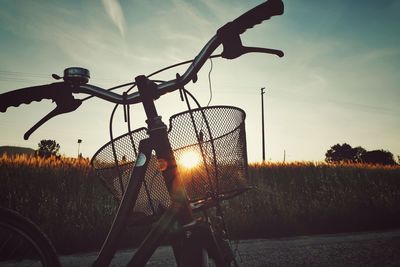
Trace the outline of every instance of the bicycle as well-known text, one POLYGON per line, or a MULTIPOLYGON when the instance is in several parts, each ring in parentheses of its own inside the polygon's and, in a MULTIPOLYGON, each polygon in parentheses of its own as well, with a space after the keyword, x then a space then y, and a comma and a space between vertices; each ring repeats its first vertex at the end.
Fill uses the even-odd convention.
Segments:
POLYGON ((61 266, 57 257, 55 249, 46 235, 31 221, 27 218, 12 210, 0 207, 0 260, 1 266, 13 266, 18 262, 19 266, 34 266, 40 262, 43 266, 61 266))
MULTIPOLYGON (((282 57, 283 51, 273 49, 242 46, 240 35, 257 24, 274 16, 283 14, 283 4, 281 0, 270 0, 259 5, 218 29, 216 35, 210 39, 197 56, 192 60, 170 66, 147 76, 141 75, 136 77, 134 82, 114 87, 108 90, 89 84, 90 74, 88 70, 76 67, 65 69, 63 77, 53 74, 53 78, 64 81, 11 91, 0 95, 0 111, 5 112, 8 107, 45 99, 52 99, 57 107, 43 118, 24 134, 24 138, 28 139, 35 130, 51 118, 61 114, 75 111, 85 100, 96 97, 124 107, 124 112, 128 126, 128 133, 116 138, 111 135, 111 141, 101 148, 93 157, 92 164, 99 174, 102 181, 120 203, 111 228, 93 266, 108 266, 117 250, 118 240, 128 225, 155 223, 139 247, 127 266, 144 266, 161 242, 167 238, 172 246, 177 266, 209 266, 211 262, 217 266, 225 266, 238 265, 228 242, 221 205, 221 201, 235 196, 249 189, 247 178, 247 159, 244 121, 245 117, 244 111, 238 108, 225 106, 201 107, 192 94, 184 88, 187 83, 197 81, 197 73, 209 58, 220 57, 227 59, 234 59, 244 54, 253 52, 273 54, 282 57), (182 99, 186 101, 188 110, 170 117, 170 129, 161 120, 154 101, 163 95, 178 90, 182 99), (142 103, 146 116, 147 127, 131 131, 129 109, 130 105, 142 103), (175 78, 168 81, 150 80, 151 76, 170 68, 187 63, 191 63, 183 75, 177 74, 175 78), (185 170, 179 163, 179 157, 185 156, 185 151, 197 153, 199 162, 197 169, 185 170), (113 93, 112 90, 125 87, 130 88, 122 94, 113 93), (89 94, 86 98, 79 99, 73 98, 76 93, 89 94), (211 55, 221 44, 224 50, 218 55, 211 55), (194 109, 190 105, 189 96, 199 107, 194 109), (136 86, 138 91, 132 93, 128 92, 136 86), (208 213, 211 209, 216 213, 212 216, 208 213)), ((111 129, 115 108, 110 119, 111 129)))

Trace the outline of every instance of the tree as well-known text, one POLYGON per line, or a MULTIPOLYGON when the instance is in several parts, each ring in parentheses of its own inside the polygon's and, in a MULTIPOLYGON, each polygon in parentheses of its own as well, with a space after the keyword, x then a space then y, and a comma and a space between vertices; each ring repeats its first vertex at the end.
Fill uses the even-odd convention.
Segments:
POLYGON ((364 153, 367 152, 365 149, 360 146, 354 148, 356 156, 355 157, 355 162, 361 162, 361 158, 364 153))
POLYGON ((38 146, 37 155, 43 158, 48 158, 52 156, 54 156, 59 157, 59 153, 60 145, 54 140, 41 140, 38 144, 38 146))
POLYGON ((365 153, 366 151, 365 149, 361 147, 357 147, 353 148, 349 144, 345 143, 341 144, 343 145, 337 144, 333 146, 326 152, 325 157, 326 155, 325 161, 329 163, 348 162, 360 162, 361 160, 361 155, 365 153))
POLYGON ((374 150, 372 151, 368 151, 362 154, 361 159, 363 163, 373 164, 392 165, 398 165, 395 161, 391 152, 383 150, 374 150))
POLYGON ((354 163, 360 162, 361 163, 371 164, 392 165, 397 165, 396 161, 395 161, 392 153, 388 151, 383 150, 379 150, 367 151, 363 148, 359 146, 354 148, 349 145, 349 144, 345 143, 341 145, 339 144, 334 145, 326 152, 325 157, 326 155, 325 161, 329 163, 349 162, 354 163))

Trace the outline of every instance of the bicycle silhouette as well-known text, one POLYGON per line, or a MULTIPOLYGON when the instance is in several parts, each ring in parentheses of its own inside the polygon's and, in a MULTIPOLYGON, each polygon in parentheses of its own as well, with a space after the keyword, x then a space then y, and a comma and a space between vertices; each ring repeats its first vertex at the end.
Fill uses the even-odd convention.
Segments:
MULTIPOLYGON (((0 111, 5 112, 8 107, 45 99, 51 99, 57 104, 56 108, 38 122, 24 136, 25 140, 45 122, 57 115, 74 111, 85 101, 92 97, 97 97, 109 102, 124 106, 125 114, 129 118, 129 105, 142 103, 146 116, 147 127, 130 131, 126 134, 113 139, 99 150, 91 161, 101 179, 120 204, 111 229, 93 266, 108 266, 116 252, 119 239, 128 225, 146 224, 153 223, 152 228, 139 247, 127 266, 144 266, 156 249, 167 236, 172 246, 177 266, 225 266, 238 265, 230 247, 220 203, 249 189, 247 178, 247 156, 246 152, 245 115, 243 110, 231 106, 191 107, 189 99, 197 103, 193 95, 183 87, 191 81, 196 82, 198 72, 209 58, 220 57, 227 59, 234 59, 244 54, 253 52, 273 54, 282 57, 284 52, 273 49, 243 46, 240 37, 246 30, 273 16, 283 14, 283 4, 281 0, 270 0, 252 9, 220 28, 192 61, 180 63, 191 63, 185 72, 168 81, 161 81, 149 79, 155 74, 180 64, 170 66, 147 76, 141 75, 136 77, 134 82, 114 87, 109 90, 89 84, 90 75, 88 70, 75 67, 65 69, 63 78, 53 74, 54 79, 63 79, 63 81, 11 91, 0 95, 0 111), (170 128, 161 120, 154 101, 165 94, 176 90, 180 91, 182 97, 188 105, 188 110, 170 117, 170 128), (123 87, 130 87, 121 95, 111 91, 123 87), (77 99, 73 96, 77 93, 89 94, 87 98, 77 99), (219 55, 211 55, 222 44, 223 52, 219 55), (137 92, 127 93, 136 86, 137 92)), ((42 235, 37 227, 24 228, 24 219, 12 212, 0 219, 1 225, 26 238, 35 247, 44 266, 58 266, 59 262, 49 240, 42 235), (6 218, 12 218, 5 223, 6 218)), ((8 262, 13 257, 4 257, 8 262)))

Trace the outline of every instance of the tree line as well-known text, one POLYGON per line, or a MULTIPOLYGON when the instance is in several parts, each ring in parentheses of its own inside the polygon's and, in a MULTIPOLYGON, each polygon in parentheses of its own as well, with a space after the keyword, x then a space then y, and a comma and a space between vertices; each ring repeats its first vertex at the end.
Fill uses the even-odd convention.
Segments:
POLYGON ((397 165, 397 164, 392 153, 383 149, 377 150, 368 151, 360 146, 354 148, 350 145, 346 143, 333 145, 326 153, 325 156, 325 161, 328 163, 340 163, 344 162, 349 163, 363 163, 370 164, 393 165, 397 165))
MULTIPOLYGON (((388 151, 382 149, 378 150, 374 150, 368 151, 361 146, 353 147, 346 143, 341 144, 336 144, 331 147, 325 154, 325 161, 328 163, 363 163, 370 164, 393 165, 397 165, 397 164, 392 153, 388 151)), ((41 140, 38 144, 38 148, 35 154, 41 157, 46 158, 53 156, 59 158, 60 156, 59 152, 60 146, 55 140, 41 140)))

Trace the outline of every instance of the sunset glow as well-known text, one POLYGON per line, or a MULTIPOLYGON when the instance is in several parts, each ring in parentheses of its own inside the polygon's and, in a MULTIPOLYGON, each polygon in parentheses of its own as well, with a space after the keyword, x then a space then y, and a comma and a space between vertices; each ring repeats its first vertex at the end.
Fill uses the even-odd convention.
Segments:
POLYGON ((201 156, 197 153, 194 151, 187 151, 183 153, 182 153, 178 160, 178 164, 187 169, 191 169, 199 165, 201 158, 201 156))

